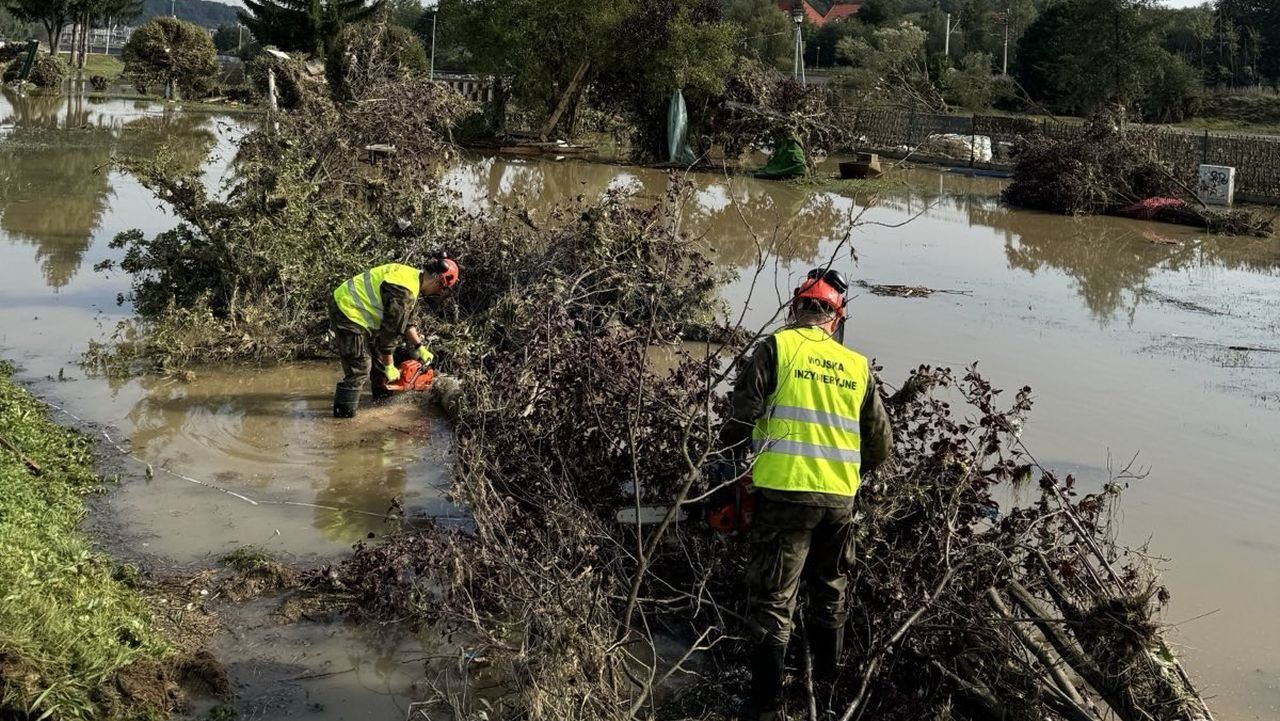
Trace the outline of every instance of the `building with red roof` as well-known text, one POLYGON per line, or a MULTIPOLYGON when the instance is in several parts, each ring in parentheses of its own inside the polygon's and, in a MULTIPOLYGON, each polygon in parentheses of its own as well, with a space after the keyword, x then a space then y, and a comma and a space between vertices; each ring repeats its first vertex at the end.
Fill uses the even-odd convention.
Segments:
POLYGON ((777 7, 782 11, 790 15, 795 2, 799 2, 803 4, 806 20, 815 26, 820 27, 829 22, 839 21, 856 15, 862 5, 861 0, 776 0, 777 7))

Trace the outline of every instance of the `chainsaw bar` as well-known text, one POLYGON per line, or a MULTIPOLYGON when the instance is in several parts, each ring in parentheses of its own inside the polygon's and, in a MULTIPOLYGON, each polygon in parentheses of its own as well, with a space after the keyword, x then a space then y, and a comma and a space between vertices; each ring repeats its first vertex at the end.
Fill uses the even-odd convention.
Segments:
POLYGON ((661 523, 671 509, 671 506, 654 505, 621 508, 616 515, 616 520, 620 523, 628 525, 634 525, 638 523, 642 525, 651 525, 661 523))

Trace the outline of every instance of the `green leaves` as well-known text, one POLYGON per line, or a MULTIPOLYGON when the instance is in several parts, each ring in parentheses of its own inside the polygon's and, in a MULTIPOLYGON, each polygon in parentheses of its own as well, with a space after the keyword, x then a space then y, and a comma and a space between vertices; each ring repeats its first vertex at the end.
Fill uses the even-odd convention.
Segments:
POLYGON ((218 71, 215 47, 208 33, 196 25, 172 18, 155 18, 135 31, 122 50, 125 63, 124 76, 135 84, 140 92, 162 93, 169 89, 188 99, 207 96, 214 89, 218 71))

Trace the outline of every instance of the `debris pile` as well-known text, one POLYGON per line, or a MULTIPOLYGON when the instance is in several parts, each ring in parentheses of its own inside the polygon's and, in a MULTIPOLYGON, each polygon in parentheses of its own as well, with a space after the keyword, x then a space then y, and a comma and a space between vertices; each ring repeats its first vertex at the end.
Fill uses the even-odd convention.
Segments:
MULTIPOLYGON (((746 692, 741 635, 745 544, 713 533, 700 520, 695 500, 712 492, 700 469, 712 457, 720 388, 743 344, 700 356, 684 352, 670 373, 656 372, 647 351, 712 306, 717 280, 670 219, 670 198, 652 209, 634 209, 609 198, 601 207, 576 208, 545 228, 529 227, 522 239, 476 232, 462 246, 483 274, 457 294, 456 338, 444 341, 464 377, 452 498, 473 516, 471 529, 433 527, 360 549, 350 562, 313 575, 312 588, 340 590, 361 617, 408 619, 464 642, 486 664, 427 668, 441 689, 484 684, 486 711, 500 718, 588 719, 732 717, 746 692), (618 522, 618 511, 636 505, 666 504, 678 509, 654 526, 618 522)), ((851 586, 850 649, 839 685, 815 703, 842 718, 999 718, 1168 720, 1209 717, 1160 634, 1159 613, 1167 597, 1142 554, 1117 546, 1109 520, 1124 478, 1087 493, 1035 465, 1017 438, 1031 406, 1031 389, 1021 389, 1004 409, 998 392, 972 368, 960 376, 928 367, 918 370, 888 402, 895 419, 896 461, 866 485, 860 557, 851 586), (1010 485, 1024 486, 1038 477, 1040 492, 1030 505, 1006 508, 997 500, 1010 485)), ((480 708, 444 691, 430 701, 460 719, 480 708)), ((807 706, 805 684, 792 683, 792 709, 807 706)))
MULTIPOLYGON (((715 491, 701 471, 713 457, 725 383, 756 333, 746 328, 715 329, 723 276, 680 227, 678 208, 689 189, 674 182, 659 203, 644 205, 620 193, 572 205, 539 224, 520 208, 497 209, 482 219, 461 216, 421 189, 448 148, 439 125, 453 106, 420 89, 369 109, 325 101, 305 105, 247 138, 228 201, 210 200, 192 179, 167 180, 136 165, 185 223, 150 240, 138 233, 123 238, 138 311, 157 329, 207 330, 214 343, 240 344, 220 357, 268 357, 267 342, 299 355, 324 322, 324 293, 354 268, 382 260, 416 261, 438 246, 447 246, 467 270, 432 344, 441 365, 459 378, 451 499, 470 511, 470 525, 433 525, 359 549, 351 560, 308 576, 308 588, 338 594, 356 619, 409 621, 468 647, 463 662, 427 666, 431 713, 554 721, 706 717, 735 712, 745 688, 743 641, 745 543, 711 532, 697 511, 700 499, 715 491), (374 174, 358 159, 373 130, 422 157, 392 154, 374 174), (619 510, 639 504, 671 507, 655 525, 619 521, 619 510), (694 334, 732 339, 712 347, 673 344, 694 334), (650 356, 660 346, 675 360, 664 367, 650 356)), ((1142 554, 1117 546, 1108 523, 1123 478, 1088 493, 1036 466, 1017 438, 1032 402, 1025 387, 1001 408, 998 391, 976 373, 920 368, 888 402, 894 416, 897 460, 864 486, 865 531, 849 591, 855 610, 841 682, 816 702, 842 718, 920 718, 1173 721, 1208 716, 1160 635, 1159 611, 1166 597, 1142 554), (1004 489, 1038 478, 1040 492, 1029 506, 1003 505, 1004 489)), ((809 692, 802 681, 791 685, 799 709, 809 692)))
POLYGON ((750 149, 773 147, 788 139, 797 140, 809 157, 831 151, 842 136, 830 93, 820 86, 803 84, 755 61, 739 58, 732 74, 728 79, 724 96, 718 109, 713 112, 705 126, 712 142, 723 145, 725 158, 735 158, 750 149))
MULTIPOLYGON (((443 163, 453 156, 448 130, 467 108, 466 100, 447 87, 388 67, 386 76, 377 77, 378 63, 351 66, 363 94, 341 103, 299 81, 296 110, 276 114, 241 140, 233 175, 220 195, 208 194, 195 169, 179 165, 169 152, 118 161, 172 208, 180 224, 151 237, 136 229, 119 234, 112 243, 125 251, 119 267, 133 276, 131 299, 141 322, 120 328, 113 353, 93 354, 111 368, 127 367, 135 358, 177 368, 196 361, 241 360, 279 360, 325 353, 326 293, 357 269, 390 261, 421 262, 434 248, 428 246, 456 226, 457 213, 436 183, 443 163), (372 153, 370 146, 386 146, 388 152, 372 153)), ((297 61, 276 59, 279 67, 298 69, 297 61)))
POLYGON ((1178 202, 1156 209, 1150 217, 1155 220, 1194 226, 1221 233, 1270 236, 1273 223, 1246 210, 1214 210, 1200 205, 1193 190, 1197 181, 1187 166, 1180 169, 1160 159, 1157 149, 1163 130, 1126 123, 1122 114, 1102 111, 1092 116, 1079 131, 1061 137, 1036 134, 1022 136, 1016 147, 1013 180, 1003 193, 1004 200, 1012 205, 1064 214, 1100 214, 1123 215, 1123 210, 1153 199, 1174 199, 1178 202))

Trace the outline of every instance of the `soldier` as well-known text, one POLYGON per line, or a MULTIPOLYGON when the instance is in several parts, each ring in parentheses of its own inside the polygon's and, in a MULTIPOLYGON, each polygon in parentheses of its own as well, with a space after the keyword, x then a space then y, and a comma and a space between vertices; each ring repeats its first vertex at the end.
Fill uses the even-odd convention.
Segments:
POLYGON ((422 337, 410 321, 417 298, 443 295, 458 283, 460 270, 455 261, 444 255, 432 261, 422 270, 407 265, 392 263, 375 267, 348 280, 335 289, 330 306, 330 325, 335 337, 345 376, 335 390, 334 417, 353 417, 366 379, 375 368, 387 384, 399 380, 399 373, 393 358, 394 349, 402 337, 425 365, 432 361, 432 353, 422 345, 422 337))
POLYGON ((731 417, 721 431, 720 443, 739 459, 754 451, 752 478, 758 496, 751 530, 748 578, 751 635, 753 639, 751 704, 747 718, 765 721, 780 718, 785 659, 801 577, 808 579, 811 615, 807 629, 818 680, 833 681, 842 652, 846 614, 846 572, 853 560, 854 499, 864 472, 870 472, 890 455, 892 440, 890 421, 880 399, 866 358, 842 345, 847 284, 837 271, 816 268, 792 295, 789 325, 761 342, 734 383, 731 417))

